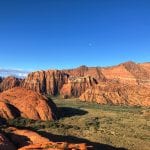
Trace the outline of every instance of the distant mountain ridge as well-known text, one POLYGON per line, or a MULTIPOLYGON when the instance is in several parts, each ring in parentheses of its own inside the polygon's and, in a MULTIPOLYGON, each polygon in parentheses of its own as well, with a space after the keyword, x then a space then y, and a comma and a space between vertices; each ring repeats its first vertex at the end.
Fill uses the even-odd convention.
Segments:
POLYGON ((0 76, 3 77, 13 76, 19 78, 23 78, 27 77, 27 76, 29 73, 29 71, 20 70, 14 69, 0 69, 0 76))
POLYGON ((93 67, 81 66, 77 68, 64 70, 42 70, 29 73, 27 77, 22 80, 20 79, 19 81, 14 78, 9 77, 1 80, 0 86, 1 92, 5 90, 16 86, 20 86, 37 92, 46 95, 60 95, 64 98, 72 97, 76 97, 83 101, 87 101, 96 102, 100 104, 105 104, 110 103, 108 104, 123 105, 133 105, 150 106, 150 63, 137 63, 131 61, 123 63, 118 65, 110 67, 93 67))

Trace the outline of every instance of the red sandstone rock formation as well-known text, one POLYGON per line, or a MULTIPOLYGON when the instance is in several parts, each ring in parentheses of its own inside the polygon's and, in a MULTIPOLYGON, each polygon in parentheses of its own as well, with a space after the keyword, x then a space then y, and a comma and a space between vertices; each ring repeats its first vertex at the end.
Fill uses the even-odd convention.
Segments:
POLYGON ((6 131, 8 134, 10 138, 10 139, 12 142, 13 143, 19 147, 27 146, 27 145, 31 144, 35 144, 49 142, 49 140, 47 138, 43 137, 37 133, 30 130, 22 129, 18 129, 14 127, 10 127, 6 129, 6 131))
POLYGON ((148 63, 149 62, 140 64, 138 65, 140 66, 147 71, 148 77, 149 79, 150 77, 150 62, 148 63))
POLYGON ((20 150, 36 150, 40 149, 45 150, 45 149, 52 150, 83 150, 87 150, 88 148, 85 143, 76 144, 64 142, 53 142, 48 139, 44 137, 43 137, 35 132, 28 130, 23 129, 19 129, 12 127, 8 127, 10 128, 5 129, 5 133, 6 131, 10 138, 10 139, 19 149, 20 150))
POLYGON ((13 119, 20 116, 19 115, 17 112, 19 112, 17 110, 19 109, 17 109, 12 105, 6 102, 0 101, 0 117, 2 118, 9 119, 13 119))
MULTIPOLYGON (((101 82, 107 86, 111 81, 114 85, 114 87, 119 88, 117 84, 115 84, 115 81, 120 83, 123 87, 126 83, 128 85, 128 89, 132 88, 131 89, 131 91, 135 90, 137 85, 141 92, 143 86, 145 90, 145 87, 149 88, 150 84, 150 63, 137 64, 133 62, 127 62, 116 66, 104 68, 96 67, 90 67, 82 66, 78 68, 74 69, 64 70, 61 71, 55 70, 42 71, 34 72, 28 75, 23 84, 23 87, 45 94, 54 95, 61 94, 64 98, 69 97, 78 97, 85 92, 88 88, 93 89, 91 88, 95 89, 95 85, 101 82)), ((124 95, 119 95, 121 96, 123 100, 124 95)), ((135 95, 138 94, 137 92, 135 95)), ((125 93, 120 93, 123 94, 125 93)))
MULTIPOLYGON (((76 144, 64 142, 52 142, 50 141, 46 143, 32 144, 28 146, 25 146, 19 149, 20 150, 40 150, 38 149, 43 150, 87 150, 89 149, 88 146, 87 147, 85 143, 76 144)), ((91 147, 90 148, 91 150, 91 147)))
POLYGON ((86 76, 82 77, 71 77, 68 79, 68 83, 64 84, 60 91, 60 93, 64 98, 71 97, 71 96, 78 97, 83 93, 84 93, 87 88, 94 86, 98 83, 97 82, 94 78, 92 78, 89 76, 86 76))
POLYGON ((121 84, 117 82, 101 82, 96 86, 88 89, 80 96, 80 100, 84 101, 95 102, 101 104, 106 104, 123 105, 129 105, 146 106, 150 106, 150 86, 149 88, 144 86, 136 85, 138 86, 123 84, 121 84))
POLYGON ((101 73, 101 68, 99 67, 91 67, 81 66, 81 67, 73 69, 65 70, 64 71, 71 76, 78 77, 83 77, 88 76, 92 77, 98 81, 98 82, 101 81, 105 81, 106 79, 102 72, 101 73))
POLYGON ((75 96, 80 96, 85 90, 85 88, 87 88, 92 85, 97 83, 97 79, 99 81, 104 81, 105 79, 105 78, 101 72, 100 68, 93 68, 82 67, 72 70, 64 70, 62 71, 56 70, 40 71, 34 72, 28 75, 23 84, 23 87, 45 94, 54 95, 61 93, 64 95, 75 96))
MULTIPOLYGON (((145 67, 145 68, 141 65, 142 64, 137 64, 133 62, 125 62, 127 63, 119 64, 121 65, 106 68, 102 68, 102 72, 107 79, 113 80, 117 80, 122 83, 130 84, 135 85, 142 84, 146 84, 150 85, 150 74, 148 70, 148 68, 149 67, 145 67), (147 69, 145 69, 146 68, 147 68, 147 69)), ((150 64, 148 65, 146 66, 150 66, 150 64)))
POLYGON ((56 118, 55 112, 56 114, 57 112, 57 110, 55 104, 50 100, 43 96, 39 93, 34 92, 30 90, 28 90, 24 88, 17 87, 0 93, 0 117, 7 119, 9 118, 10 119, 14 118, 18 116, 21 116, 25 118, 28 118, 36 120, 40 119, 43 120, 51 120, 56 118))
POLYGON ((59 91, 63 85, 63 84, 67 82, 68 76, 67 74, 62 71, 54 70, 50 70, 46 71, 40 71, 34 72, 28 75, 28 76, 25 80, 23 84, 23 87, 42 93, 46 94, 55 95, 59 93, 59 91))
POLYGON ((7 77, 3 79, 1 77, 0 82, 1 80, 0 85, 0 92, 7 90, 20 85, 22 81, 22 80, 15 77, 10 77, 12 76, 8 77, 7 77))

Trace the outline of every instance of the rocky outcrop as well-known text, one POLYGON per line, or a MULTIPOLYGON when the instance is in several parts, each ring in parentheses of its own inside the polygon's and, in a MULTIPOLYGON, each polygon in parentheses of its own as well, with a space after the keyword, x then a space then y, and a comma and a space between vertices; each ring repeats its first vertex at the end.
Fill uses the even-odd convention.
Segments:
POLYGON ((0 117, 7 119, 10 119, 15 118, 19 116, 26 118, 37 120, 39 119, 42 120, 51 120, 56 118, 57 109, 55 104, 50 100, 43 96, 39 93, 33 92, 35 91, 28 90, 24 88, 17 87, 0 93, 0 117))
POLYGON ((141 68, 140 64, 137 64, 133 62, 127 62, 122 64, 125 68, 127 70, 135 77, 137 83, 140 84, 144 84, 148 82, 149 83, 148 81, 150 80, 150 76, 149 72, 142 67, 141 68))
POLYGON ((87 144, 83 143, 78 144, 63 142, 54 142, 48 141, 50 142, 44 143, 32 144, 28 146, 25 146, 19 149, 20 150, 40 150, 38 149, 43 150, 47 150, 45 149, 50 150, 84 150, 93 149, 91 146, 89 147, 85 145, 87 144))
POLYGON ((0 101, 0 117, 4 119, 13 119, 20 116, 20 114, 19 110, 12 105, 5 101, 4 103, 4 101, 0 101))
POLYGON ((98 82, 101 81, 105 81, 106 79, 102 72, 100 67, 93 67, 81 66, 79 67, 74 69, 64 70, 65 72, 71 76, 78 77, 84 77, 88 76, 92 77, 98 81, 98 82))
POLYGON ((88 89, 81 95, 79 99, 83 101, 94 102, 101 104, 106 104, 123 105, 127 105, 146 106, 150 106, 150 88, 144 86, 136 85, 138 86, 123 84, 121 84, 118 82, 113 81, 115 82, 102 82, 100 83, 96 86, 88 89))
POLYGON ((34 72, 28 75, 28 76, 25 80, 23 84, 23 87, 45 94, 52 95, 57 95, 59 92, 64 83, 66 83, 68 78, 68 75, 62 71, 54 70, 50 70, 46 71, 40 71, 34 72))
POLYGON ((6 90, 10 89, 14 87, 20 86, 22 81, 23 80, 15 77, 10 76, 10 77, 3 78, 3 80, 1 77, 0 82, 0 92, 2 92, 6 90))
POLYGON ((13 144, 1 133, 0 134, 0 150, 17 150, 13 144))
POLYGON ((83 66, 73 70, 61 70, 63 71, 57 70, 39 71, 31 73, 28 76, 25 80, 23 84, 23 87, 45 94, 51 95, 55 95, 60 94, 60 93, 64 95, 79 96, 85 91, 85 88, 87 88, 94 84, 98 81, 104 81, 105 79, 105 78, 101 72, 100 68, 90 68, 83 66), (68 92, 67 93, 67 94, 64 93, 68 92))
POLYGON ((79 77, 73 77, 75 76, 71 77, 68 79, 68 83, 64 84, 60 91, 60 95, 61 95, 65 98, 71 97, 71 96, 75 97, 79 97, 81 94, 85 92, 85 90, 91 87, 96 85, 97 83, 97 81, 93 78, 89 76, 79 77))
POLYGON ((30 130, 22 129, 18 129, 14 127, 8 127, 6 131, 9 137, 12 142, 13 143, 19 147, 19 148, 30 144, 35 144, 49 142, 49 140, 47 138, 43 137, 37 133, 30 130))
MULTIPOLYGON (((109 84, 113 85, 115 89, 119 89, 123 86, 127 85, 129 90, 130 89, 134 92, 138 86, 139 91, 142 91, 143 86, 145 88, 143 89, 149 88, 150 84, 150 63, 137 64, 133 62, 127 62, 116 66, 110 67, 101 68, 99 67, 90 67, 82 66, 78 68, 66 70, 56 70, 40 71, 34 72, 28 75, 28 76, 23 83, 23 87, 48 95, 55 95, 59 94, 63 96, 64 98, 71 97, 79 97, 88 89, 93 89, 97 88, 101 86, 101 83, 105 84, 106 88, 108 87, 108 91, 109 89, 109 84), (99 84, 99 86, 95 85, 99 84)), ((136 91, 134 96, 138 97, 138 93, 136 91)), ((121 96, 123 100, 124 99, 124 95, 119 95, 121 96)), ((129 93, 127 91, 126 95, 127 97, 129 93)), ((105 89, 106 94, 107 93, 107 89, 105 89)), ((88 92, 89 96, 91 92, 88 92)), ((126 94, 122 92, 121 92, 121 94, 126 94)), ((83 95, 82 98, 83 100, 83 95)))
POLYGON ((42 150, 49 149, 54 150, 52 149, 63 150, 87 150, 88 148, 85 143, 76 144, 72 143, 62 142, 53 142, 48 139, 44 137, 43 137, 35 132, 31 131, 32 130, 19 129, 12 127, 8 127, 10 128, 5 129, 5 131, 14 145, 16 145, 19 150, 37 150, 41 149, 42 150))
MULTIPOLYGON (((115 80, 121 82, 119 83, 123 83, 133 85, 137 85, 141 84, 144 85, 142 84, 150 85, 150 74, 147 67, 147 69, 145 69, 146 67, 144 68, 141 64, 137 64, 133 62, 127 62, 116 66, 104 68, 101 69, 103 74, 104 74, 105 77, 109 80, 115 80)), ((149 66, 150 66, 150 64, 148 65, 146 66, 149 66)))
POLYGON ((147 63, 144 63, 138 64, 150 73, 150 62, 145 62, 147 63))

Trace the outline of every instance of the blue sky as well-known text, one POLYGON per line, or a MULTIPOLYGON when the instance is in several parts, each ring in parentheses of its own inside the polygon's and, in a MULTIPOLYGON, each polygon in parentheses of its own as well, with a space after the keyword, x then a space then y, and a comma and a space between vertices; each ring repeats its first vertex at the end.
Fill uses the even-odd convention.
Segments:
POLYGON ((113 65, 130 60, 138 62, 146 62, 150 61, 150 0, 0 0, 0 68, 19 68, 27 70, 33 70, 55 68, 59 69, 76 67, 81 65, 94 66, 106 66, 113 65))

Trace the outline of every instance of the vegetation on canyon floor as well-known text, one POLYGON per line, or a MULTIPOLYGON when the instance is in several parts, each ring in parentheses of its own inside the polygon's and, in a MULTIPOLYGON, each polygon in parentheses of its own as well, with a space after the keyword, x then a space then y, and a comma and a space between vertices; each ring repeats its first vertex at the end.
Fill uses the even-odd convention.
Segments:
MULTIPOLYGON (((59 113, 60 118, 56 121, 35 121, 28 119, 20 118, 8 121, 8 124, 19 127, 26 127, 36 131, 45 136, 50 137, 53 141, 64 140, 74 140, 74 137, 78 137, 75 139, 84 139, 92 142, 106 144, 111 145, 117 147, 123 147, 127 149, 134 150, 148 150, 150 146, 150 121, 149 116, 150 112, 149 108, 143 107, 120 106, 106 105, 99 105, 92 103, 87 103, 81 102, 76 99, 62 99, 58 97, 52 98, 59 108, 60 114, 59 113)), ((79 140, 75 142, 79 142, 79 140)))

